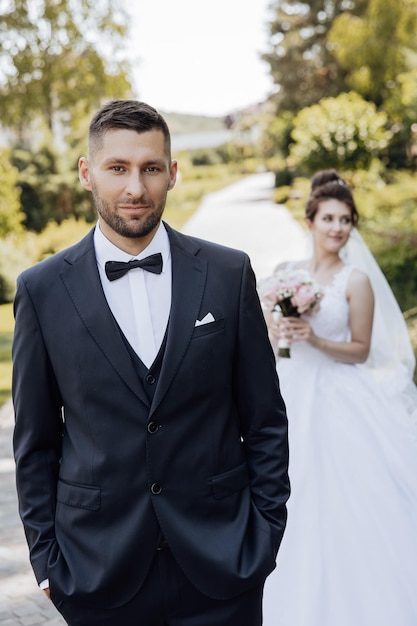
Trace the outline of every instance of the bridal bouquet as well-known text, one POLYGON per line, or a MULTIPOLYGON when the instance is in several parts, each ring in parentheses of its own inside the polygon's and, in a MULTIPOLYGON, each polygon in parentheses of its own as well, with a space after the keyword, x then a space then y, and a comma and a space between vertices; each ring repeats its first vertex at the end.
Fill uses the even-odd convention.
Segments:
MULTIPOLYGON (((275 313, 281 314, 285 317, 299 317, 301 314, 315 310, 318 311, 319 303, 324 294, 322 289, 311 277, 307 270, 299 269, 284 269, 263 280, 259 286, 259 295, 262 303, 275 313)), ((278 352, 276 356, 290 358, 290 344, 286 338, 280 338, 278 344, 278 352)))

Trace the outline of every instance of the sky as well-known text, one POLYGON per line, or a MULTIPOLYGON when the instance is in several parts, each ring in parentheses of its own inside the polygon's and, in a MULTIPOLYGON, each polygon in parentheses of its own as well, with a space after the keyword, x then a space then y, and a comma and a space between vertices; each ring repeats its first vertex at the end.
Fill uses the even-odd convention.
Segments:
POLYGON ((172 112, 213 116, 224 116, 233 111, 264 100, 273 88, 268 73, 268 65, 260 59, 260 55, 267 50, 269 6, 269 0, 136 0, 130 3, 129 12, 132 16, 129 55, 133 68, 133 80, 138 98, 165 112, 172 112))

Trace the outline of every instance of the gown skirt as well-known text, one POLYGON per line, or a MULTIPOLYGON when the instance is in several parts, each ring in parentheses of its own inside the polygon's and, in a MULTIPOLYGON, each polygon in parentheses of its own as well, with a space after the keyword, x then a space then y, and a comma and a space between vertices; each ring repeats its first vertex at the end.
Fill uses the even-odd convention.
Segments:
MULTIPOLYGON (((366 366, 336 362, 303 342, 292 344, 290 358, 279 359, 277 366, 283 396, 287 406, 289 425, 291 498, 288 503, 288 523, 278 555, 276 568, 267 579, 264 594, 264 626, 417 626, 417 427, 400 393, 395 393, 388 383, 381 384, 366 366)), ((319 312, 308 316, 316 333, 341 341, 348 339, 348 307, 345 294, 350 267, 345 266, 325 292, 319 312)))

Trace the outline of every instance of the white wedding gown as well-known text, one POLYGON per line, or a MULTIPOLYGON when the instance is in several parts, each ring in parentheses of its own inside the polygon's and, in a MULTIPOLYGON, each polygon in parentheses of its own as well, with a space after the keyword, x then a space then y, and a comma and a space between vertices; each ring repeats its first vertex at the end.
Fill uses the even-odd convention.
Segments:
MULTIPOLYGON (((277 559, 277 567, 266 581, 264 599, 264 626, 417 626, 417 428, 400 395, 387 384, 377 383, 366 365, 351 365, 333 361, 303 341, 291 345, 291 359, 279 359, 277 367, 289 422, 291 496, 288 505, 288 523, 277 559)), ((326 289, 320 310, 308 318, 316 333, 336 341, 349 340, 348 306, 345 294, 351 266, 345 265, 326 289)))

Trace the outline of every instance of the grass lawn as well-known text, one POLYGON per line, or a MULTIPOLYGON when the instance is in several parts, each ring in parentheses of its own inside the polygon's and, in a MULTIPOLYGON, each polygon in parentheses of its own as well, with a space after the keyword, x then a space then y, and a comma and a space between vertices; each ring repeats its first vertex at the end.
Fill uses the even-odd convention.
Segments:
POLYGON ((4 304, 0 306, 0 406, 2 406, 9 398, 11 394, 11 372, 12 368, 11 363, 11 347, 14 322, 13 315, 12 304, 4 304))

